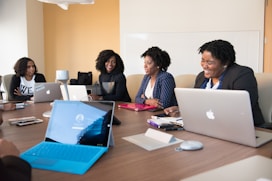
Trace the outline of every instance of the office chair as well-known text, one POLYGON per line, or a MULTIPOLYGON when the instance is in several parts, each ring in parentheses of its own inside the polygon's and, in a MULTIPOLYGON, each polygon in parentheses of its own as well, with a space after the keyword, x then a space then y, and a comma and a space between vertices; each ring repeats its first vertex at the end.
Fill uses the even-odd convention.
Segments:
POLYGON ((12 99, 9 92, 10 88, 10 86, 11 80, 14 74, 7 74, 8 75, 4 75, 2 78, 2 82, 3 90, 4 91, 3 94, 3 100, 11 101, 12 99))
POLYGON ((134 102, 135 102, 136 94, 137 94, 139 89, 144 76, 144 74, 131 74, 126 77, 126 82, 129 95, 131 97, 131 101, 134 102))
POLYGON ((194 87, 196 75, 194 74, 180 74, 182 75, 178 75, 174 77, 177 89, 178 88, 192 88, 194 87))
POLYGON ((270 123, 272 124, 272 92, 272 73, 255 73, 256 81, 257 79, 259 98, 259 102, 260 108, 262 112, 265 122, 270 123))

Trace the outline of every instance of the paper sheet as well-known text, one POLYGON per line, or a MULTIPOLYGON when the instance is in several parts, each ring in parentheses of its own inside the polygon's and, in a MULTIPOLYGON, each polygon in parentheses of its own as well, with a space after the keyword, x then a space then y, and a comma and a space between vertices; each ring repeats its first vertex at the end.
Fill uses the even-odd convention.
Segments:
MULTIPOLYGON (((135 144, 149 151, 152 151, 161 148, 165 147, 179 143, 181 143, 183 140, 173 137, 168 143, 160 141, 159 142, 159 138, 157 139, 152 138, 148 136, 147 137, 145 133, 141 133, 143 134, 139 134, 126 137, 123 137, 123 139, 135 144)), ((161 132, 164 134, 166 133, 161 132)), ((159 130, 158 132, 160 132, 159 130)))

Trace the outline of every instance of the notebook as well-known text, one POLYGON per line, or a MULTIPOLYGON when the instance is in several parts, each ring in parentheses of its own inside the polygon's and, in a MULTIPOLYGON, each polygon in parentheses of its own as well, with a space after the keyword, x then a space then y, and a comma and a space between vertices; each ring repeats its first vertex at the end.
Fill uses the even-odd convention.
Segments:
POLYGON ((257 155, 226 165, 218 168, 202 173, 198 174, 194 176, 183 179, 181 180, 184 181, 201 181, 212 180, 229 181, 233 180, 242 181, 271 181, 272 179, 272 174, 271 170, 272 166, 272 159, 263 156, 257 155))
POLYGON ((233 142, 253 147, 258 147, 272 140, 272 133, 258 130, 255 130, 254 126, 252 113, 249 94, 247 91, 241 90, 209 90, 205 89, 183 88, 175 88, 175 92, 183 121, 185 130, 209 136, 233 142))
POLYGON ((152 106, 144 104, 134 103, 122 103, 118 105, 118 108, 122 108, 131 110, 136 111, 144 111, 148 110, 149 111, 154 111, 159 109, 155 106, 152 106))
MULTIPOLYGON (((67 85, 69 97, 70 100, 86 101, 90 100, 88 98, 86 86, 84 85, 67 85)), ((67 97, 66 91, 64 85, 59 86, 61 87, 61 91, 63 98, 63 100, 68 100, 67 97)))
POLYGON ((34 84, 34 88, 33 99, 34 103, 45 102, 49 102, 53 101, 57 99, 62 99, 62 93, 61 95, 60 85, 59 83, 49 82, 44 82, 40 83, 36 83, 34 84))
POLYGON ((49 170, 77 174, 83 174, 104 154, 109 150, 109 146, 113 145, 112 128, 112 122, 114 111, 114 101, 100 101, 98 102, 94 101, 90 102, 72 101, 56 100, 54 103, 51 116, 49 121, 44 140, 21 154, 20 157, 30 163, 33 168, 49 170))

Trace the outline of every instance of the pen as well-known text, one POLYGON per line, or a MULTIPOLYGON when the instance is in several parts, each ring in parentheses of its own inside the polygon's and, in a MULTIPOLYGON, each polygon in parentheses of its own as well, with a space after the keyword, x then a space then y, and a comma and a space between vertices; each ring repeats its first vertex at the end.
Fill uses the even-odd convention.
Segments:
POLYGON ((166 131, 175 131, 184 130, 184 128, 180 127, 170 127, 163 129, 166 131))

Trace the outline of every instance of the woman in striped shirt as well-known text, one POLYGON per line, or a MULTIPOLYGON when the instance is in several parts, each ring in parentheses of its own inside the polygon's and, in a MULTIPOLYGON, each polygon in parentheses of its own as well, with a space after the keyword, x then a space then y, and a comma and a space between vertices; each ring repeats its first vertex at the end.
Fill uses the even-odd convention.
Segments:
POLYGON ((174 91, 175 85, 176 87, 174 78, 171 73, 166 72, 171 62, 169 54, 166 51, 162 50, 158 47, 152 47, 147 50, 140 56, 144 58, 144 67, 146 74, 143 79, 140 87, 138 92, 136 96, 136 103, 140 103, 150 105, 156 106, 158 108, 163 109, 172 106, 176 106, 177 103, 174 91))

